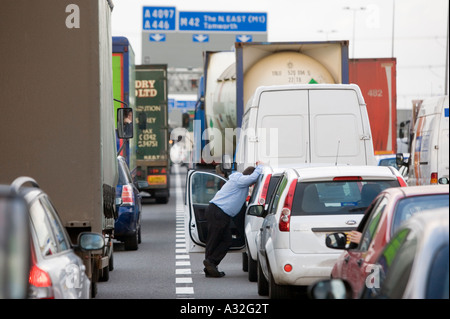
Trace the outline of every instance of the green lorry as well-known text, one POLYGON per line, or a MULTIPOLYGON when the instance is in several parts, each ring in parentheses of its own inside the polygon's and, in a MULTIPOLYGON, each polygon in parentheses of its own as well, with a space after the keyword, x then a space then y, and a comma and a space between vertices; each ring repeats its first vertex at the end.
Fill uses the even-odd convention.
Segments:
POLYGON ((169 176, 170 166, 168 147, 168 103, 167 80, 167 65, 136 65, 135 82, 136 110, 135 118, 136 140, 136 178, 138 182, 138 188, 143 194, 156 199, 157 203, 167 203, 170 195, 170 180, 169 176))

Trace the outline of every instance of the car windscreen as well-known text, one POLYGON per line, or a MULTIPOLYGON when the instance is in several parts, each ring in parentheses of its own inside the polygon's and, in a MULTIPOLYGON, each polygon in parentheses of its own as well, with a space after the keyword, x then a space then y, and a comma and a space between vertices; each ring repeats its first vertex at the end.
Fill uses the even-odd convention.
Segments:
POLYGON ((127 165, 123 162, 119 162, 118 168, 119 176, 118 184, 122 185, 125 184, 132 183, 132 178, 127 167, 124 166, 127 165))
POLYGON ((298 182, 295 192, 291 214, 294 216, 309 215, 357 214, 362 214, 376 196, 383 190, 390 187, 395 187, 399 186, 398 180, 388 180, 354 181, 349 181, 311 182, 298 182))
POLYGON ((391 230, 391 234, 394 234, 400 225, 409 218, 416 213, 421 212, 428 210, 439 208, 449 207, 449 194, 435 194, 431 195, 427 195, 407 197, 399 201, 396 207, 394 215, 393 222, 391 230))

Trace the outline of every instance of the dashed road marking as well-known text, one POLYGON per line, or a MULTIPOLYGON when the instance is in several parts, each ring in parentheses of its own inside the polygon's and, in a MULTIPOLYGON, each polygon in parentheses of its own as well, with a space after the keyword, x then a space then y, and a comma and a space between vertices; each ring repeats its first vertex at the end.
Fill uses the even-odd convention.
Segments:
POLYGON ((176 268, 175 272, 176 276, 176 298, 180 299, 193 298, 194 292, 190 259, 187 249, 186 244, 184 223, 185 223, 183 196, 183 192, 181 186, 181 178, 179 174, 180 170, 178 165, 174 165, 174 168, 176 176, 175 184, 176 184, 176 238, 175 251, 175 262, 176 268))

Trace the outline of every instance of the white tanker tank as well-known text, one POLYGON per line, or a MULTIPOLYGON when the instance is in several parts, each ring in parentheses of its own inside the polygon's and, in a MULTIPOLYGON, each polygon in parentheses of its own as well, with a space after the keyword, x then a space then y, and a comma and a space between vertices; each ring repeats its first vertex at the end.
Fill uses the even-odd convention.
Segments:
MULTIPOLYGON (((240 126, 246 103, 253 94, 257 87, 265 85, 306 84, 318 83, 323 84, 348 83, 348 41, 330 41, 328 42, 298 43, 236 43, 236 51, 212 52, 207 52, 207 62, 205 96, 205 105, 206 127, 219 129, 223 137, 225 137, 225 128, 235 129, 240 126)), ((221 140, 225 142, 231 142, 232 136, 227 136, 229 141, 221 140)), ((221 160, 215 157, 215 161, 221 160)), ((229 154, 229 150, 224 151, 229 154)))

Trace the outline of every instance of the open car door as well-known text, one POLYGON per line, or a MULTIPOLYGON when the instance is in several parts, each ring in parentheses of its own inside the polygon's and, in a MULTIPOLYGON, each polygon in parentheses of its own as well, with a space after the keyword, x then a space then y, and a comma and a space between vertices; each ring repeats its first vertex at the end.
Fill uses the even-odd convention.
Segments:
MULTIPOLYGON (((191 252, 203 252, 206 245, 207 233, 207 210, 209 202, 227 181, 225 178, 213 173, 204 171, 189 171, 187 175, 186 188, 186 204, 185 209, 186 219, 186 234, 189 250, 191 252)), ((239 214, 233 218, 230 225, 232 236, 232 241, 231 250, 241 249, 245 247, 244 224, 245 204, 239 214)))

